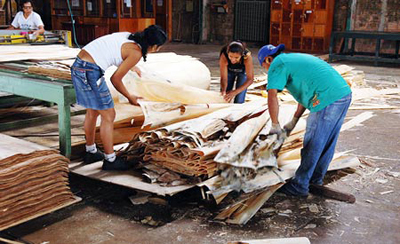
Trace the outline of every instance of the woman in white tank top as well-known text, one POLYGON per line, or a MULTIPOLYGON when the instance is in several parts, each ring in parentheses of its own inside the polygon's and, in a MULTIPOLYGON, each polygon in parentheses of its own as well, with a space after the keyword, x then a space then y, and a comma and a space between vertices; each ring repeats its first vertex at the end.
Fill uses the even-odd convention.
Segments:
POLYGON ((136 96, 130 94, 122 82, 122 78, 126 75, 129 70, 133 69, 142 57, 146 60, 147 53, 156 52, 166 42, 167 38, 165 33, 159 26, 151 25, 142 32, 137 32, 133 34, 126 32, 121 32, 108 35, 98 38, 91 42, 82 49, 71 68, 71 75, 74 85, 78 104, 83 106, 87 109, 84 124, 86 143, 86 152, 83 160, 87 164, 103 160, 103 170, 126 170, 133 166, 133 162, 125 162, 122 158, 116 157, 113 147, 113 125, 115 118, 114 104, 109 90, 103 76, 105 70, 112 65, 119 67, 112 76, 111 81, 118 92, 125 96, 132 105, 138 105, 136 96), (104 150, 104 154, 95 146, 95 137, 96 121, 99 115, 101 116, 100 134, 104 150))

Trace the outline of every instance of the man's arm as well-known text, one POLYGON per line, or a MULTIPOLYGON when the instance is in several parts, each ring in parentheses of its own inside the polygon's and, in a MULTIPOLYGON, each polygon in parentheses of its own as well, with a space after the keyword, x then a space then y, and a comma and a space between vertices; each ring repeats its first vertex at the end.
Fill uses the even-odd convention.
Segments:
POLYGON ((35 33, 32 33, 36 35, 36 36, 40 34, 43 34, 45 31, 43 22, 40 16, 40 15, 35 12, 31 13, 33 14, 35 19, 34 20, 34 26, 35 24, 38 28, 39 29, 33 32, 35 33))
POLYGON ((295 118, 300 118, 303 114, 305 112, 306 108, 299 103, 298 104, 297 109, 294 115, 295 118))
POLYGON ((279 112, 279 104, 277 94, 278 93, 277 89, 272 89, 268 90, 268 107, 271 120, 273 124, 279 124, 278 118, 279 112))
POLYGON ((36 36, 44 33, 45 31, 44 26, 42 25, 40 26, 38 26, 38 30, 37 30, 32 33, 36 35, 36 36))

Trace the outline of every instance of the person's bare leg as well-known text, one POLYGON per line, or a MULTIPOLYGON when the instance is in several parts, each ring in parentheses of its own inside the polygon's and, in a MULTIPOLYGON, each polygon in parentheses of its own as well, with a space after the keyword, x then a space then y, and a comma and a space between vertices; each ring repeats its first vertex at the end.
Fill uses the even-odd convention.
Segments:
POLYGON ((103 110, 98 110, 101 116, 100 133, 101 138, 103 145, 105 155, 106 154, 110 154, 114 152, 113 145, 113 133, 115 116, 116 114, 114 108, 109 108, 111 109, 103 110))
POLYGON ((91 109, 87 109, 86 112, 84 123, 84 128, 86 143, 88 146, 92 145, 95 143, 95 139, 96 123, 97 119, 99 115, 99 112, 96 110, 91 109))

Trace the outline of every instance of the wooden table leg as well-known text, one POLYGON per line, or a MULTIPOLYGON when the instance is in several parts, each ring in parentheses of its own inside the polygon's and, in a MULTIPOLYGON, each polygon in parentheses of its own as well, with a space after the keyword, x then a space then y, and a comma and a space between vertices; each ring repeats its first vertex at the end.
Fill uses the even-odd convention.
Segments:
POLYGON ((376 43, 375 58, 374 65, 377 66, 378 66, 378 61, 379 57, 380 47, 381 40, 378 38, 376 39, 376 43))
POLYGON ((61 102, 59 103, 58 104, 58 114, 59 136, 59 145, 61 154, 67 157, 68 158, 70 158, 71 154, 71 127, 70 104, 62 102, 61 102))
POLYGON ((351 56, 354 56, 355 48, 356 38, 353 37, 352 39, 351 50, 351 56))

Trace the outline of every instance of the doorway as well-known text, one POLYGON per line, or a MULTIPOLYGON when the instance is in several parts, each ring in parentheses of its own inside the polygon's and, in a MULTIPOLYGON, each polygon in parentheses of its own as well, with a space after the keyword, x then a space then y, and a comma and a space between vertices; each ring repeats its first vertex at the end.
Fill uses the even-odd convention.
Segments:
POLYGON ((236 0, 235 9, 235 19, 234 38, 239 40, 251 42, 257 42, 268 43, 269 41, 270 12, 270 0, 236 0))

